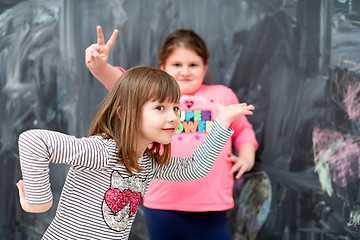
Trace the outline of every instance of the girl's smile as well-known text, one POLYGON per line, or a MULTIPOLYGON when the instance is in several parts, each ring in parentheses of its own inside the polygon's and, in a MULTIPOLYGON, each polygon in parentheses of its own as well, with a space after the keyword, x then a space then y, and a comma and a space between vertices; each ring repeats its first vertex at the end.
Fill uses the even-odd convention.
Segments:
POLYGON ((175 131, 175 128, 163 128, 164 131, 173 132, 175 131))

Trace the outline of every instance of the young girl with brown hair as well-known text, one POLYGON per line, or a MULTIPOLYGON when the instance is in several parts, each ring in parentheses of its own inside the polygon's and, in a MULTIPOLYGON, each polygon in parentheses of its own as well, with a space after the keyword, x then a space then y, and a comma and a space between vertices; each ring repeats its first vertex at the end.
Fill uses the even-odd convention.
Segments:
POLYGON ((229 127, 231 122, 239 116, 245 114, 252 114, 253 105, 238 104, 225 107, 218 102, 217 107, 219 115, 208 136, 190 158, 170 158, 170 142, 179 124, 179 104, 180 92, 177 82, 168 74, 161 70, 149 67, 139 66, 125 72, 116 83, 93 121, 88 137, 78 138, 57 132, 45 130, 28 130, 19 136, 19 153, 23 180, 18 181, 20 204, 26 212, 45 212, 52 206, 52 196, 49 179, 49 163, 69 164, 70 168, 63 189, 55 217, 42 239, 127 239, 138 208, 152 178, 175 181, 188 181, 206 176, 217 156, 233 132, 229 127))

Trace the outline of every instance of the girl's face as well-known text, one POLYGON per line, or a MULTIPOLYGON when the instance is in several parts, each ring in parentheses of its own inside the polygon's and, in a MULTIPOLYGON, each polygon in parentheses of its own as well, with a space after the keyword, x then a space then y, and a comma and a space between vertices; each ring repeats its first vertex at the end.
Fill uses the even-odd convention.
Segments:
POLYGON ((160 68, 170 74, 178 83, 180 87, 181 94, 189 94, 194 92, 198 90, 202 84, 207 71, 208 65, 204 63, 202 58, 194 51, 190 49, 182 47, 177 47, 173 52, 166 60, 164 65, 160 66, 160 68))
POLYGON ((145 103, 142 109, 141 117, 140 132, 140 142, 141 146, 146 148, 149 143, 156 142, 164 144, 167 144, 171 142, 173 136, 177 130, 180 124, 179 107, 179 103, 163 102, 161 103, 157 101, 153 102, 149 101, 150 102, 145 103))

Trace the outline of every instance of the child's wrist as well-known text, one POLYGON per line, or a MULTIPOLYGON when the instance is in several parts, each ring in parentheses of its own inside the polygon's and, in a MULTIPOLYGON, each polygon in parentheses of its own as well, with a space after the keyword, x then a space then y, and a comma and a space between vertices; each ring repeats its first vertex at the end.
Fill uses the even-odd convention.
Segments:
POLYGON ((228 120, 224 118, 220 117, 218 117, 217 120, 218 122, 223 128, 228 129, 229 129, 231 122, 228 120))

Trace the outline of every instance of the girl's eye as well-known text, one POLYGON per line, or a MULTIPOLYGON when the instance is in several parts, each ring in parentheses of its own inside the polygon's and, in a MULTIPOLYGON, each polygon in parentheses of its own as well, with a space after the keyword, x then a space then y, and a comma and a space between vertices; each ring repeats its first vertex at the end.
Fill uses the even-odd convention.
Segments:
POLYGON ((174 112, 178 112, 179 111, 179 107, 174 107, 174 112))
POLYGON ((156 107, 157 110, 161 111, 165 109, 164 106, 160 106, 156 107))
POLYGON ((173 66, 178 67, 180 67, 182 65, 178 63, 174 63, 173 66))
POLYGON ((190 67, 195 67, 199 65, 196 64, 190 64, 190 67))

